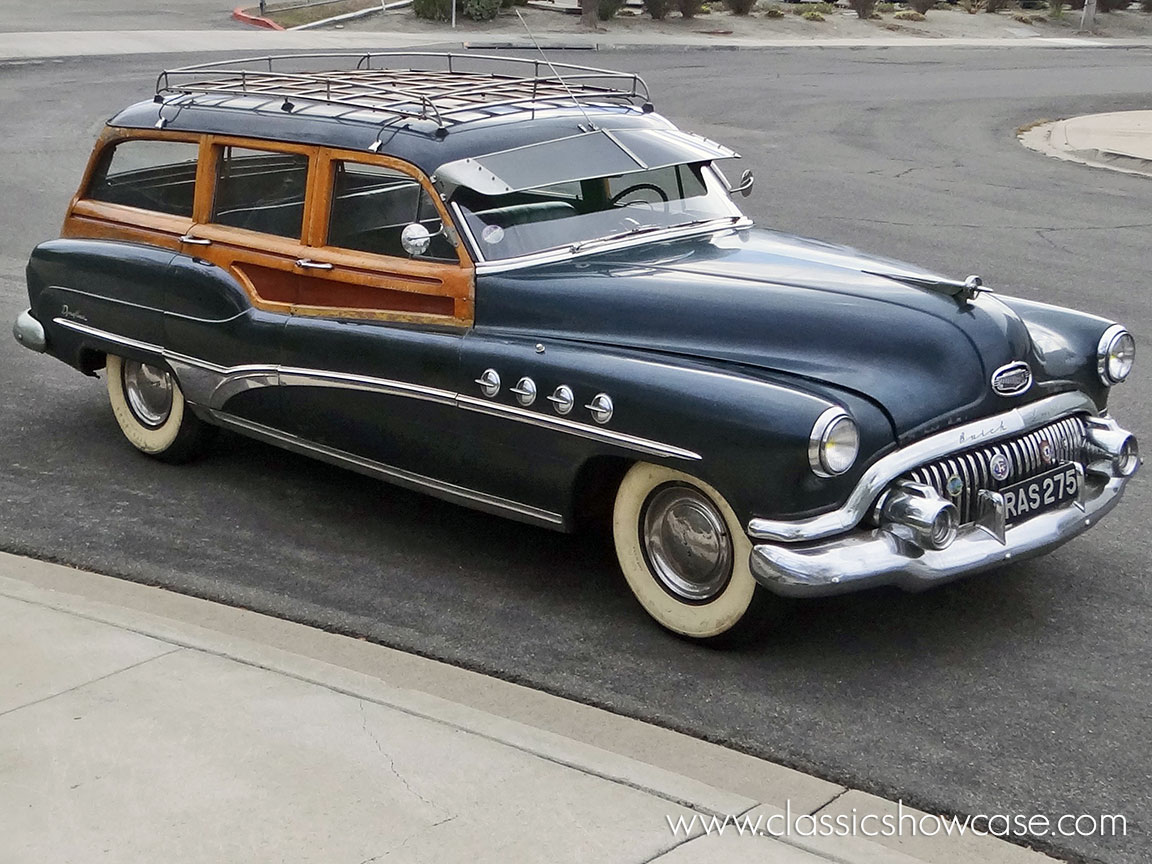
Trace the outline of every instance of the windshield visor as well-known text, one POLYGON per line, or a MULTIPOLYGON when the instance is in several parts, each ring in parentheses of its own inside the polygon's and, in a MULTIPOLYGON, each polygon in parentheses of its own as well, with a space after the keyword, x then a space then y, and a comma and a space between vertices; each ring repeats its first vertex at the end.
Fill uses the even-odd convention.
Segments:
POLYGON ((581 246, 606 238, 615 239, 716 220, 735 220, 741 216, 714 170, 706 163, 669 165, 657 169, 550 184, 539 188, 487 196, 462 186, 451 200, 463 215, 484 261, 515 258, 565 246, 581 246))

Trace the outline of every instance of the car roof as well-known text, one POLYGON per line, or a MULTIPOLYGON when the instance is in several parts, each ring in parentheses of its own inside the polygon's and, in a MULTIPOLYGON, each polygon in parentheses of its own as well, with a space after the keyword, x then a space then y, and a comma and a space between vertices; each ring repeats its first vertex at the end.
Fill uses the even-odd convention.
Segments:
POLYGON ((671 123, 653 112, 646 83, 634 74, 542 60, 423 52, 391 52, 363 54, 331 53, 246 58, 165 70, 158 76, 155 98, 127 107, 108 122, 115 127, 208 133, 379 152, 408 161, 430 174, 446 163, 581 134, 591 129, 674 129, 671 123))
POLYGON ((238 106, 235 99, 226 100, 198 98, 194 101, 140 102, 125 109, 107 121, 110 126, 137 129, 165 129, 377 152, 405 160, 431 175, 442 164, 518 147, 569 137, 587 131, 590 124, 603 129, 670 129, 675 127, 662 116, 629 106, 585 106, 537 110, 520 110, 499 116, 475 120, 454 127, 445 135, 438 135, 436 125, 409 118, 400 119, 365 116, 333 116, 307 107, 288 113, 280 109, 281 99, 272 104, 238 106))

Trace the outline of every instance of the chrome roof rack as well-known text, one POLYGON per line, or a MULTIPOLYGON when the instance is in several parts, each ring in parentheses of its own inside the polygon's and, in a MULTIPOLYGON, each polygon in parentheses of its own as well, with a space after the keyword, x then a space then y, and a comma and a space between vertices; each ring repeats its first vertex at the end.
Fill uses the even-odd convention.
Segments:
POLYGON ((169 96, 191 95, 265 97, 285 111, 294 111, 298 101, 349 109, 339 116, 366 111, 435 122, 440 135, 454 125, 508 113, 586 104, 637 104, 646 112, 653 111, 647 84, 638 75, 544 60, 432 52, 330 53, 264 56, 216 62, 163 70, 156 79, 156 102, 165 102, 169 96), (328 60, 356 61, 355 65, 340 69, 301 69, 328 60), (383 65, 404 61, 405 68, 383 65))

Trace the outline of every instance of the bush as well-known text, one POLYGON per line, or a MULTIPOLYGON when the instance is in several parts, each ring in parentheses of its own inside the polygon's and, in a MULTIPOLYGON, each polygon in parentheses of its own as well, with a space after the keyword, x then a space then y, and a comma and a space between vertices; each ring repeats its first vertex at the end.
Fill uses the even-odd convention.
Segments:
POLYGON ((765 10, 764 15, 767 18, 773 18, 777 19, 785 17, 785 12, 780 6, 772 6, 765 10))
POLYGON ((921 13, 911 9, 907 9, 897 13, 893 16, 895 20, 906 21, 922 21, 926 20, 925 16, 921 13))
POLYGON ((826 2, 817 2, 815 3, 799 3, 794 6, 793 13, 798 16, 803 17, 809 12, 815 12, 822 15, 832 13, 835 9, 835 4, 826 2))
POLYGON ((908 0, 909 7, 914 11, 922 15, 926 15, 927 12, 935 6, 936 0, 908 0))
POLYGON ((857 14, 860 19, 870 19, 873 15, 877 6, 876 0, 849 0, 850 6, 857 14))
MULTIPOLYGON (((741 16, 746 16, 751 12, 756 0, 725 0, 725 4, 734 15, 741 16)), ((1152 0, 1147 1, 1152 3, 1152 0)))
POLYGON ((625 4, 625 0, 599 0, 597 12, 599 20, 603 21, 607 21, 613 18, 625 4))
POLYGON ((1049 17, 1056 20, 1063 19, 1065 4, 1064 0, 1051 0, 1049 7, 1049 17))
POLYGON ((451 19, 453 0, 414 0, 412 9, 415 15, 420 18, 436 21, 447 21, 451 19))
POLYGON ((887 0, 880 0, 882 1, 875 4, 875 11, 879 13, 890 14, 896 11, 895 2, 887 2, 887 0))
POLYGON ((691 19, 701 12, 701 7, 704 0, 677 0, 677 6, 683 18, 687 19, 691 19))
POLYGON ((667 14, 670 10, 670 0, 644 0, 643 4, 644 8, 654 20, 664 20, 667 14))
POLYGON ((803 12, 801 16, 804 20, 816 22, 822 22, 826 20, 822 13, 814 9, 810 9, 810 10, 803 12))
POLYGON ((476 21, 490 20, 496 17, 501 7, 501 0, 461 0, 459 8, 464 15, 476 21))

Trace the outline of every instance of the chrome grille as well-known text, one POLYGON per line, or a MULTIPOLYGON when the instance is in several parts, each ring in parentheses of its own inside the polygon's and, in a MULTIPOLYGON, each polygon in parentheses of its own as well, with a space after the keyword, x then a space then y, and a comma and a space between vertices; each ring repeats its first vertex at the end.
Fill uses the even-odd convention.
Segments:
POLYGON ((923 465, 905 474, 900 478, 931 486, 957 506, 962 524, 976 519, 978 494, 980 490, 996 491, 1040 473, 1061 462, 1083 462, 1085 457, 1086 425, 1082 416, 1072 416, 1054 422, 1025 434, 1001 440, 985 446, 959 452, 923 465), (989 464, 997 452, 1007 458, 1010 469, 1006 479, 999 481, 992 476, 989 464), (963 487, 959 495, 950 495, 947 489, 948 479, 958 475, 963 487), (1046 463, 1041 454, 1041 442, 1046 439, 1053 448, 1053 461, 1046 463))

